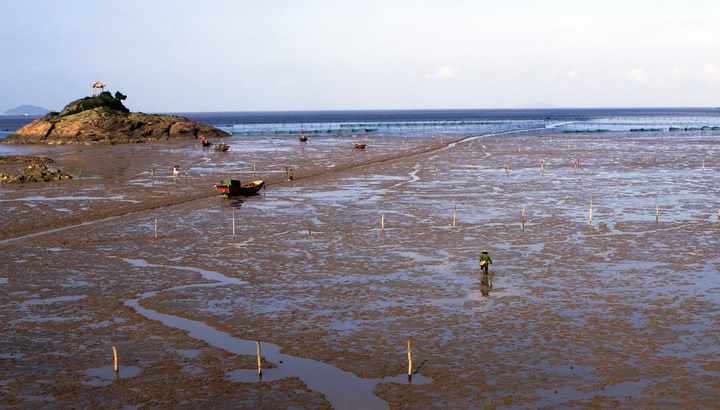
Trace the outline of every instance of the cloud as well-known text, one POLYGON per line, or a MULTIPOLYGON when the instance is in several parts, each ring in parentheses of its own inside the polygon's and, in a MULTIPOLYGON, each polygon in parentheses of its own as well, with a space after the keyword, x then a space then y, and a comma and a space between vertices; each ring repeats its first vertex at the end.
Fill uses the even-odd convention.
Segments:
POLYGON ((573 69, 565 73, 566 78, 575 79, 579 77, 579 74, 577 70, 573 69))
POLYGON ((642 69, 640 68, 635 68, 635 69, 628 71, 627 74, 628 78, 638 83, 646 83, 648 80, 648 76, 646 72, 642 69))
POLYGON ((429 77, 439 79, 451 79, 456 77, 456 70, 455 70, 448 66, 443 66, 434 74, 429 76, 429 77))
POLYGON ((719 67, 714 63, 707 63, 704 68, 704 72, 709 75, 715 77, 720 77, 720 67, 719 67))

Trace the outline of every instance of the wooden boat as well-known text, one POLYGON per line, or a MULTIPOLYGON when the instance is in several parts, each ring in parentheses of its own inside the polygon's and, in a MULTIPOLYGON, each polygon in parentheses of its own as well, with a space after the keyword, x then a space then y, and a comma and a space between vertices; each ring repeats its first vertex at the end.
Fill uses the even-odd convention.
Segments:
POLYGON ((201 143, 202 147, 207 147, 211 146, 211 142, 209 140, 205 139, 203 139, 201 143))
POLYGON ((366 144, 356 143, 354 144, 354 148, 360 149, 364 149, 366 146, 366 144))
POLYGON ((241 184, 239 180, 229 179, 223 179, 220 184, 216 184, 215 186, 218 190, 226 198, 232 196, 249 195, 259 192, 264 186, 264 180, 257 180, 247 184, 241 184))
POLYGON ((217 151, 228 151, 229 147, 229 146, 223 143, 220 144, 213 147, 217 151))
POLYGON ((299 138, 300 141, 307 141, 307 137, 305 135, 301 135, 299 138))

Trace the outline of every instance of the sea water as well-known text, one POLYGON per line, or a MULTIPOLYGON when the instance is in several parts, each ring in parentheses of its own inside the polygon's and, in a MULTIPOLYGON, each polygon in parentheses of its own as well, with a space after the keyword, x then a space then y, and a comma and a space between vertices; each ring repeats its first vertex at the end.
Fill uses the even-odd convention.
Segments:
MULTIPOLYGON (((720 126, 720 109, 716 108, 556 108, 552 109, 468 109, 446 110, 387 110, 309 111, 227 112, 191 112, 169 113, 214 126, 233 135, 251 135, 318 134, 336 134, 341 135, 366 134, 401 135, 405 136, 436 134, 475 134, 515 129, 556 128, 570 132, 627 131, 639 129, 659 129, 666 131, 675 128, 691 131, 720 132, 711 128, 720 126)), ((0 116, 0 140, 41 116, 9 116, 0 116)), ((0 144, 0 155, 22 154, 21 148, 0 144)))

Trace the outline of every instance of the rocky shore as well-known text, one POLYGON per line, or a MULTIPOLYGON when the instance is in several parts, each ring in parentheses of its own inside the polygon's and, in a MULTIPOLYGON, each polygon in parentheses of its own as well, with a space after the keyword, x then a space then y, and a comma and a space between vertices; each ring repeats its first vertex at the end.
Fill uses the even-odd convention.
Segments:
POLYGON ((45 164, 54 162, 51 158, 43 157, 15 156, 0 156, 0 183, 20 183, 43 182, 73 178, 70 175, 60 170, 51 171, 45 164))

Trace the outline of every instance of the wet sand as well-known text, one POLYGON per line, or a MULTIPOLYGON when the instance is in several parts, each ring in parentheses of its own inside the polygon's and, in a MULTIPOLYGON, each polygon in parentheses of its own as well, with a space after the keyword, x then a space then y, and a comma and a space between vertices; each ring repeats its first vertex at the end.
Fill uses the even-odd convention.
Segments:
POLYGON ((411 340, 415 383, 399 380, 372 383, 373 396, 391 408, 606 408, 709 408, 719 401, 720 363, 717 359, 718 281, 718 143, 706 135, 647 133, 640 137, 624 133, 566 137, 549 129, 529 132, 471 137, 369 137, 367 150, 357 150, 342 137, 315 137, 303 144, 292 138, 233 137, 229 153, 218 153, 188 141, 102 147, 20 147, 17 154, 47 156, 57 161, 51 165, 75 176, 73 180, 0 187, 0 266, 2 336, 0 340, 0 406, 26 408, 106 407, 115 408, 219 408, 236 407, 369 408, 378 402, 344 402, 318 391, 301 370, 295 376, 274 352, 263 359, 264 380, 247 380, 237 375, 258 369, 254 351, 243 354, 141 314, 129 300, 150 311, 203 323, 236 341, 254 341, 279 346, 281 354, 328 364, 328 380, 338 371, 373 381, 407 374, 407 340, 411 340), (211 185, 229 177, 266 180, 269 186, 258 196, 224 200, 211 185), (492 255, 494 274, 482 278, 476 263, 482 248, 492 255), (120 370, 116 378, 111 347, 117 346, 120 370), (286 182, 286 166, 294 170, 294 181, 286 182), (171 177, 174 165, 180 165, 180 177, 171 177))

